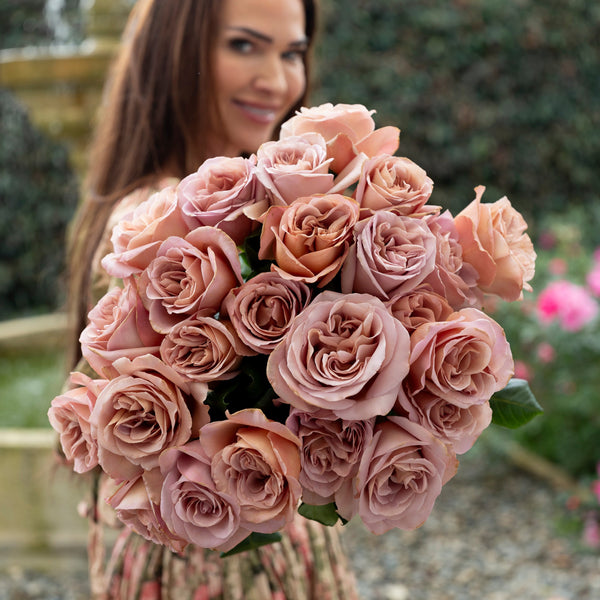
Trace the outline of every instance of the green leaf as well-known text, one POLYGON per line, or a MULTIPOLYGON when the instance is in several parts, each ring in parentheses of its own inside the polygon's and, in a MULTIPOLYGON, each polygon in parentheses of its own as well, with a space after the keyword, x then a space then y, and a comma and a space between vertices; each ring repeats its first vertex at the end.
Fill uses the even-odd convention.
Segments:
POLYGON ((528 422, 537 415, 541 414, 543 410, 530 389, 527 380, 512 378, 504 389, 494 394, 490 400, 490 404, 493 412, 492 418, 492 422, 498 425, 513 429, 520 427, 528 422))
POLYGON ((226 552, 220 554, 221 558, 228 557, 239 553, 258 548, 262 546, 274 543, 281 541, 282 537, 280 533, 275 532, 275 533, 268 534, 253 532, 251 534, 232 549, 226 552))
POLYGON ((340 518, 336 510, 335 502, 324 505, 313 505, 302 503, 298 509, 299 514, 300 514, 306 518, 317 521, 327 526, 333 526, 340 518))

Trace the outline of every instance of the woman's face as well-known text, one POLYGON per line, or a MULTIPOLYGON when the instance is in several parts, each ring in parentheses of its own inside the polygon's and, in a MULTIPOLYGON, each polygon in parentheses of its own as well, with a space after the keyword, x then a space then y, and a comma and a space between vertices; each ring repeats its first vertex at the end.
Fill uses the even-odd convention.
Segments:
POLYGON ((272 137, 274 129, 302 96, 306 83, 303 58, 308 46, 305 31, 305 15, 302 0, 224 0, 221 29, 217 37, 217 46, 215 52, 215 82, 216 104, 224 131, 215 132, 210 145, 213 154, 233 156, 246 152, 255 152, 261 144, 272 137))

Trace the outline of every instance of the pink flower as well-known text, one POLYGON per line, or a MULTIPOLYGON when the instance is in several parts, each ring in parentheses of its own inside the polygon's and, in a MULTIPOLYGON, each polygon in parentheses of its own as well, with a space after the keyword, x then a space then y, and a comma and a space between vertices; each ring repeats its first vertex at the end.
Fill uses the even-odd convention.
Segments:
POLYGON ((114 288, 102 297, 88 315, 89 323, 80 336, 82 355, 97 373, 107 378, 117 376, 112 363, 118 358, 123 356, 131 359, 146 354, 158 354, 163 336, 155 331, 150 324, 148 312, 145 308, 135 286, 127 280, 123 288, 114 288))
POLYGON ((332 411, 337 417, 348 420, 368 419, 378 415, 386 415, 393 406, 401 383, 408 371, 409 337, 405 327, 391 315, 381 301, 367 294, 342 294, 328 291, 322 293, 296 318, 284 339, 273 351, 268 360, 267 375, 275 391, 283 401, 304 412, 314 412, 322 408, 332 411))
POLYGON ((285 279, 275 271, 258 274, 230 292, 222 305, 222 313, 230 319, 239 338, 250 348, 262 354, 269 354, 287 333, 295 317, 305 309, 311 298, 310 289, 303 282, 285 279))
POLYGON ((102 261, 102 265, 111 276, 119 278, 124 278, 143 271, 155 256, 158 248, 164 239, 170 236, 185 236, 189 231, 178 206, 174 187, 167 187, 151 196, 148 200, 141 203, 128 218, 123 219, 113 228, 112 241, 114 252, 107 255, 102 261))
POLYGON ((230 236, 237 244, 241 244, 253 227, 253 223, 245 214, 246 210, 264 198, 264 192, 256 177, 255 164, 254 160, 238 157, 215 157, 206 160, 197 171, 184 178, 177 186, 177 194, 179 205, 186 221, 191 230, 201 226, 211 226, 222 230, 230 236))
POLYGON ((561 258, 554 258, 549 262, 548 269, 549 273, 555 276, 560 276, 564 275, 567 271, 567 264, 565 260, 561 258))
POLYGON ((536 307, 539 320, 546 325, 557 318, 561 327, 566 331, 578 331, 595 319, 598 312, 598 304, 583 287, 564 280, 558 280, 551 283, 539 294, 536 307))
POLYGON ((234 497, 217 489, 211 475, 211 462, 204 450, 200 441, 194 440, 183 446, 168 449, 160 456, 159 463, 164 480, 160 503, 161 515, 171 530, 179 537, 200 547, 217 549, 221 551, 229 551, 250 534, 249 530, 240 527, 240 509, 234 497))
POLYGON ((375 111, 369 110, 362 105, 336 104, 327 103, 316 107, 308 108, 304 107, 293 117, 284 123, 281 128, 280 139, 284 139, 291 136, 301 136, 308 133, 317 133, 324 137, 327 144, 328 156, 332 158, 331 170, 335 173, 340 173, 354 160, 362 154, 369 157, 381 154, 394 154, 399 144, 399 130, 395 127, 385 127, 375 130, 375 124, 371 116, 375 111))
POLYGON ((108 383, 100 392, 90 418, 92 433, 97 438, 99 463, 107 474, 117 480, 134 479, 144 470, 157 468, 159 454, 168 447, 185 444, 193 433, 208 421, 208 407, 203 404, 207 391, 207 384, 200 383, 190 384, 154 355, 144 355, 131 361, 126 358, 116 359, 114 366, 119 375, 108 383))
POLYGON ((536 255, 530 238, 525 232, 527 225, 520 213, 513 208, 509 200, 505 197, 492 204, 484 204, 480 201, 485 189, 482 185, 475 188, 476 198, 454 218, 463 252, 463 260, 475 267, 479 276, 478 286, 483 292, 496 295, 508 301, 514 301, 521 298, 523 289, 532 291, 528 281, 533 279, 536 255))
POLYGON ((598 261, 590 271, 587 276, 587 285, 589 286, 590 290, 595 297, 600 297, 600 261, 598 261))
POLYGON ((241 267, 236 246, 233 240, 222 231, 213 227, 199 227, 183 238, 169 237, 161 245, 155 258, 144 273, 142 284, 149 303, 150 320, 155 329, 165 333, 179 321, 191 315, 198 314, 211 316, 217 313, 227 293, 242 282, 241 267))
POLYGON ((353 229, 358 220, 359 206, 353 199, 338 194, 323 195, 299 198, 288 206, 272 206, 267 213, 262 231, 259 258, 264 259, 274 258, 276 264, 272 266, 282 277, 310 283, 317 283, 319 287, 323 287, 333 279, 341 267, 349 249, 353 229))
POLYGON ((542 342, 537 346, 536 352, 538 359, 543 363, 547 364, 553 362, 555 359, 556 353, 553 346, 546 342, 542 342))
POLYGON ((259 409, 247 409, 227 415, 227 420, 212 422, 204 426, 200 432, 200 440, 211 462, 212 477, 218 490, 236 499, 240 507, 240 526, 256 532, 269 533, 277 531, 293 519, 301 494, 301 488, 298 478, 300 474, 300 446, 298 438, 283 424, 268 420, 259 409))
POLYGON ((351 247, 342 269, 341 290, 345 293, 355 292, 372 294, 385 302, 411 292, 432 272, 435 266, 436 250, 436 237, 423 220, 411 217, 398 215, 387 211, 378 211, 370 218, 358 222, 354 231, 355 242, 351 247))
POLYGON ((69 381, 71 388, 53 399, 48 414, 50 423, 59 436, 61 446, 67 461, 72 463, 74 471, 82 473, 92 470, 98 463, 97 443, 91 431, 90 416, 96 402, 96 398, 108 381, 102 380, 93 380, 84 374, 75 372, 71 374, 69 381))
POLYGON ((445 321, 454 311, 445 298, 433 292, 428 284, 423 284, 407 294, 394 299, 389 305, 392 315, 404 325, 409 333, 412 333, 418 326, 428 322, 445 321))
POLYGON ((517 360, 514 364, 514 377, 516 378, 523 379, 527 381, 531 381, 532 377, 531 370, 528 364, 523 361, 517 360))
POLYGON ((361 461, 356 484, 357 499, 352 507, 338 507, 343 517, 347 519, 357 512, 368 530, 376 534, 381 534, 393 528, 415 529, 426 521, 443 486, 456 473, 458 462, 454 454, 428 431, 419 425, 401 417, 390 417, 376 425, 372 443, 366 448, 361 461))

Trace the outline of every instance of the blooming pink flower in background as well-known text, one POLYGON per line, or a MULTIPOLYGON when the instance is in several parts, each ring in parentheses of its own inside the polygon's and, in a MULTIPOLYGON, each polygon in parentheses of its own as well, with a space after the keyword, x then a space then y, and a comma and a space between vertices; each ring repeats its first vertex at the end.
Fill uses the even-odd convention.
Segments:
POLYGON ((595 319, 598 312, 598 305, 585 288, 565 280, 557 280, 549 284, 539 295, 537 301, 537 314, 540 321, 546 324, 556 319, 564 331, 578 331, 595 319))
POLYGON ((542 342, 537 346, 536 352, 538 359, 543 363, 547 364, 553 362, 555 359, 556 353, 554 347, 550 344, 546 342, 542 342))
POLYGON ((528 364, 520 360, 516 360, 514 364, 514 377, 519 379, 523 379, 527 381, 530 381, 532 377, 531 369, 528 364))
POLYGON ((594 265, 588 274, 586 279, 588 287, 594 296, 600 297, 600 260, 594 264, 594 265))
POLYGON ((549 262, 548 269, 549 273, 554 276, 563 276, 567 271, 568 267, 567 262, 563 259, 558 257, 553 259, 549 262))

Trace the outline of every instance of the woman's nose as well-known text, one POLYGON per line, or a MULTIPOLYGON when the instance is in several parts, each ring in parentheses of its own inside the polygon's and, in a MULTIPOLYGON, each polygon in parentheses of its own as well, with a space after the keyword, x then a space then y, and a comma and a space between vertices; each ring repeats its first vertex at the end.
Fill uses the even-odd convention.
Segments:
POLYGON ((280 57, 271 55, 264 59, 261 63, 259 70, 256 75, 254 83, 257 89, 275 94, 278 93, 285 93, 287 89, 287 80, 284 66, 280 57))

